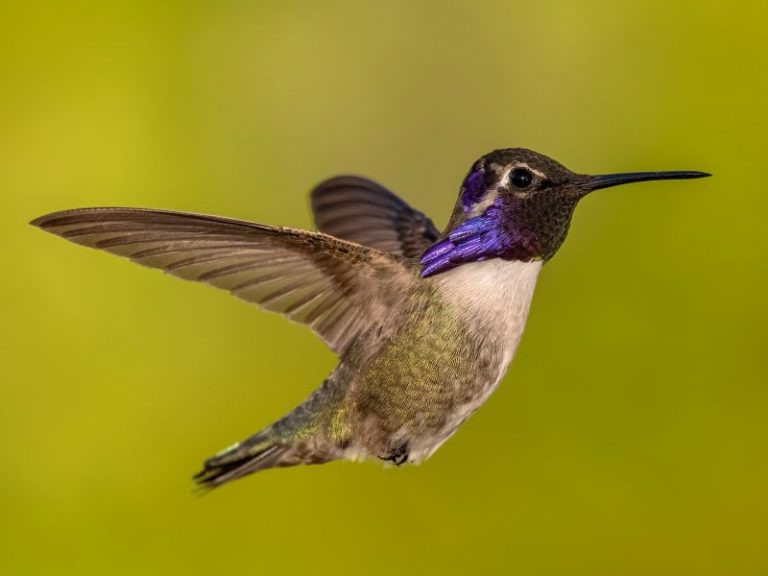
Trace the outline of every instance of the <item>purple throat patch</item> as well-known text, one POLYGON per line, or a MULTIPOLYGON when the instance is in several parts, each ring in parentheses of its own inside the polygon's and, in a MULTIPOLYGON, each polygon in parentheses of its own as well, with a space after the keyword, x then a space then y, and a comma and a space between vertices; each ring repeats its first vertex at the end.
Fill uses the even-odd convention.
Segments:
POLYGON ((503 211, 498 205, 492 205, 481 215, 467 220, 449 232, 445 238, 432 246, 424 252, 419 261, 424 267, 421 272, 422 277, 426 277, 455 268, 461 264, 502 256, 507 248, 520 239, 503 226, 503 211))

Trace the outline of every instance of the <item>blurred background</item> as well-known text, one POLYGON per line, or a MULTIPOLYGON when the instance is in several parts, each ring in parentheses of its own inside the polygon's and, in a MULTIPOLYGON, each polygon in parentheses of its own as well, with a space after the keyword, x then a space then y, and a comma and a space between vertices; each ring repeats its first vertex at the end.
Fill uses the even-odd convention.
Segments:
POLYGON ((765 185, 768 78, 764 3, 719 1, 506 1, 473 2, 132 2, 0 3, 0 238, 6 259, 0 291, 2 384, 0 407, 0 573, 5 574, 570 574, 768 574, 768 394, 765 356, 768 282, 765 185), (204 458, 269 423, 301 401, 329 372, 336 359, 311 332, 212 289, 187 283, 63 241, 27 226, 29 219, 54 210, 93 205, 145 206, 216 214, 310 228, 307 192, 317 181, 340 172, 363 173, 388 185, 443 226, 470 163, 494 147, 536 148, 579 172, 690 169, 714 172, 710 180, 642 184, 595 193, 578 208, 568 241, 541 276, 528 327, 513 367, 492 399, 427 464, 399 469, 351 463, 268 471, 196 499, 190 478, 204 458))

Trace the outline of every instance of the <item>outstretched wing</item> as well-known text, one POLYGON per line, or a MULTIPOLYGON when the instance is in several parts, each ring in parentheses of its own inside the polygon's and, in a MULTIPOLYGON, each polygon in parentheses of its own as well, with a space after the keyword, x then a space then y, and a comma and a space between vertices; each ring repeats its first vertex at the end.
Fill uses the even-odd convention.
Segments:
POLYGON ((389 253, 415 259, 437 240, 439 233, 430 219, 422 213, 414 209, 386 188, 368 179, 356 176, 337 176, 321 183, 311 193, 312 208, 316 225, 319 231, 389 253))
POLYGON ((323 234, 210 216, 158 210, 122 208, 92 208, 53 213, 34 220, 32 224, 71 241, 126 257, 140 264, 161 269, 178 277, 210 284, 309 326, 340 356, 356 336, 367 330, 383 324, 403 297, 414 277, 413 272, 397 259, 377 250, 348 242, 323 234))

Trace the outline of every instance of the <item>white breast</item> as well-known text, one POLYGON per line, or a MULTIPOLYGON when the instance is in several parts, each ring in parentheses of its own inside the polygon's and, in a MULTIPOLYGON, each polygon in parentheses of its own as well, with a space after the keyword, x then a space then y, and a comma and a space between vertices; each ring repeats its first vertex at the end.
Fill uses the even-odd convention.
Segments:
POLYGON ((494 259, 487 261, 465 264, 439 276, 437 282, 440 292, 446 300, 459 311, 465 324, 481 342, 487 341, 487 346, 498 351, 497 376, 482 396, 463 410, 465 417, 481 404, 493 390, 504 375, 515 353, 524 329, 538 275, 542 266, 542 261, 525 262, 494 259))
POLYGON ((505 361, 501 370, 505 370, 515 351, 526 321, 537 278, 542 265, 541 261, 525 262, 494 259, 486 261, 464 264, 437 277, 436 282, 443 297, 460 311, 464 321, 481 337, 491 337, 503 344, 505 361))
POLYGON ((542 265, 542 261, 528 262, 493 260, 466 264, 441 274, 434 279, 441 295, 453 309, 458 310, 464 324, 481 343, 482 349, 487 350, 495 364, 496 377, 474 398, 466 404, 455 408, 441 433, 412 444, 409 462, 419 462, 428 457, 453 434, 460 424, 486 400, 499 383, 514 355, 524 328, 538 275, 542 265))
POLYGON ((454 408, 441 432, 433 436, 411 440, 409 462, 418 462, 427 458, 452 435, 461 423, 484 402, 499 383, 514 355, 524 328, 538 275, 542 265, 542 261, 528 262, 493 260, 464 264, 452 270, 440 274, 434 278, 435 285, 446 304, 459 314, 463 324, 480 344, 480 349, 489 356, 485 360, 490 361, 496 376, 486 383, 469 402, 454 408))

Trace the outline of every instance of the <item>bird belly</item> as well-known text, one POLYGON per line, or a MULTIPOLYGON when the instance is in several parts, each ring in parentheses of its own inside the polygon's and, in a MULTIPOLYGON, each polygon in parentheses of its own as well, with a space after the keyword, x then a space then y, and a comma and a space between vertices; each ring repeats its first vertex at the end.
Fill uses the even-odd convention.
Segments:
POLYGON ((357 451, 362 448, 367 455, 397 462, 417 462, 430 456, 488 398, 505 373, 521 337, 540 263, 505 262, 498 265, 485 261, 486 269, 476 269, 472 263, 441 275, 440 280, 429 284, 432 291, 423 295, 423 301, 407 318, 400 329, 372 356, 352 393, 352 429, 357 451), (479 279, 471 276, 479 271, 479 279))

